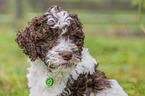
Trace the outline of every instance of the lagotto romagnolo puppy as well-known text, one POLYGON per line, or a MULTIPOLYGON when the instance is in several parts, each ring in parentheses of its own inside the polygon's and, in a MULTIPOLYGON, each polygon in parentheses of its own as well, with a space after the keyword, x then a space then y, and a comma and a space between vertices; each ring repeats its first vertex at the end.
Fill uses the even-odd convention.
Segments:
POLYGON ((82 30, 82 24, 77 15, 69 13, 66 11, 62 10, 57 6, 51 6, 47 12, 40 16, 33 18, 26 28, 20 32, 20 30, 17 34, 16 42, 17 42, 19 46, 23 51, 29 58, 29 63, 30 61, 32 67, 28 68, 29 74, 27 74, 28 81, 28 85, 30 88, 30 96, 127 96, 122 87, 118 84, 116 80, 108 79, 103 72, 97 70, 98 63, 88 52, 86 48, 83 47, 84 41, 84 34, 82 30))

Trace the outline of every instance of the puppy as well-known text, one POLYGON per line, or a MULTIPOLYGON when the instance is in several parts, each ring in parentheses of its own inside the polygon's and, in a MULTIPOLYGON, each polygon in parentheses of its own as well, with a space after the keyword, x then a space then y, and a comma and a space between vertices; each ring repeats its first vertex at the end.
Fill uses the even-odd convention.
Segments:
POLYGON ((23 30, 18 32, 16 39, 15 39, 19 46, 28 57, 30 63, 32 67, 28 68, 29 74, 27 74, 28 81, 28 85, 30 88, 30 96, 127 96, 122 87, 114 80, 107 78, 104 73, 98 70, 97 69, 98 64, 96 60, 89 54, 86 48, 84 48, 84 34, 82 30, 82 24, 77 15, 68 13, 67 11, 61 10, 61 8, 55 5, 49 8, 47 12, 40 16, 33 18, 26 28, 23 30))

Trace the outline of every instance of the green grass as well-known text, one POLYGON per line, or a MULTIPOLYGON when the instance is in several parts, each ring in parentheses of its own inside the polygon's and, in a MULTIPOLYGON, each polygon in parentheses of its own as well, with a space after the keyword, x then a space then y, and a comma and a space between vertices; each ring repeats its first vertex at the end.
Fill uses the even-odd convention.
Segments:
POLYGON ((0 96, 27 96, 24 94, 28 94, 28 89, 26 84, 27 80, 25 75, 26 75, 27 72, 26 69, 28 66, 26 57, 25 57, 19 49, 17 45, 14 40, 15 38, 15 34, 14 30, 10 29, 8 30, 1 30, 0 33, 0 96))
MULTIPOLYGON (((98 36, 87 34, 86 36, 85 43, 85 47, 89 48, 89 51, 92 56, 100 62, 100 64, 98 68, 99 69, 105 72, 108 77, 109 78, 116 79, 128 94, 130 96, 144 96, 145 92, 144 90, 145 88, 145 75, 144 77, 145 69, 145 50, 144 52, 145 45, 144 40, 145 42, 145 38, 135 37, 116 37, 98 36)), ((27 81, 26 74, 29 72, 25 69, 29 67, 29 65, 27 62, 27 58, 18 47, 18 46, 14 40, 16 36, 15 37, 16 32, 12 29, 10 28, 6 28, 8 29, 0 29, 0 96, 28 96, 29 92, 29 90, 27 86, 27 81)))

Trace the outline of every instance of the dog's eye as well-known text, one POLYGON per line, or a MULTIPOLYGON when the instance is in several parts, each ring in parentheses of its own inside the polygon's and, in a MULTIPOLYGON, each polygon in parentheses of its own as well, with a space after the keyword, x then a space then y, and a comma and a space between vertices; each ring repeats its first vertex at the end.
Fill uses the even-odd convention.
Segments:
POLYGON ((53 39, 52 37, 48 37, 47 40, 50 41, 53 39))

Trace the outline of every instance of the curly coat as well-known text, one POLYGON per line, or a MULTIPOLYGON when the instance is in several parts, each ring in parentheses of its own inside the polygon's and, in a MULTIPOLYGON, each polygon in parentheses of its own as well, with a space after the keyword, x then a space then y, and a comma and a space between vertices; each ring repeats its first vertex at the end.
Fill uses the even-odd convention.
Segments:
MULTIPOLYGON (((82 30, 82 24, 77 15, 75 14, 70 14, 65 11, 59 10, 61 9, 57 6, 52 6, 54 7, 50 7, 46 13, 40 16, 33 18, 28 24, 28 26, 21 31, 18 31, 16 39, 15 39, 19 46, 23 51, 29 58, 31 62, 31 67, 27 70, 31 73, 27 75, 29 83, 29 84, 28 84, 31 88, 32 86, 30 94, 33 96, 37 92, 34 87, 36 87, 40 88, 39 86, 35 86, 35 84, 32 84, 34 81, 39 84, 40 82, 44 83, 42 79, 47 77, 47 72, 43 72, 48 71, 50 75, 55 73, 59 74, 61 78, 59 79, 62 79, 68 76, 68 78, 64 81, 63 90, 56 95, 59 96, 83 96, 85 95, 90 96, 91 92, 95 94, 112 87, 110 81, 105 75, 104 73, 98 70, 97 69, 97 62, 92 58, 84 47, 84 38, 85 38, 84 34, 82 30), (79 59, 80 59, 78 65, 77 65, 70 69, 74 68, 73 72, 72 70, 67 70, 67 72, 62 73, 61 74, 62 69, 57 72, 53 72, 54 68, 51 68, 48 64, 46 58, 48 54, 54 47, 58 46, 60 42, 60 38, 64 38, 64 39, 69 41, 68 44, 69 45, 73 44, 77 46, 77 51, 72 52, 77 55, 79 59), (61 24, 61 20, 60 22, 59 19, 62 20, 59 16, 55 16, 56 14, 57 13, 61 16, 65 17, 68 19, 64 19, 65 24, 61 24), (45 69, 42 66, 38 66, 40 62, 36 62, 39 58, 45 65, 45 69), (42 78, 35 78, 39 80, 32 80, 32 78, 38 75, 44 77, 42 78), (61 25, 61 26, 58 25, 56 26, 57 23, 61 25), (66 74, 68 75, 61 75, 65 73, 66 74), (41 70, 36 70, 38 68, 41 70)), ((39 93, 44 95, 45 96, 46 96, 46 94, 50 96, 57 96, 51 91, 49 92, 46 90, 43 89, 45 88, 52 90, 46 87, 46 85, 43 85, 41 92, 45 91, 45 93, 39 93), (49 93, 52 92, 52 94, 49 93)), ((116 86, 114 90, 121 87, 116 86)), ((124 96, 128 96, 126 95, 121 95, 124 96)), ((54 74, 54 78, 56 78, 54 74)), ((123 92, 122 90, 121 88, 121 92, 123 92)))

